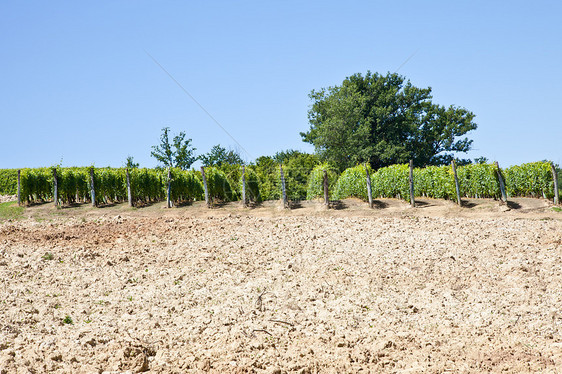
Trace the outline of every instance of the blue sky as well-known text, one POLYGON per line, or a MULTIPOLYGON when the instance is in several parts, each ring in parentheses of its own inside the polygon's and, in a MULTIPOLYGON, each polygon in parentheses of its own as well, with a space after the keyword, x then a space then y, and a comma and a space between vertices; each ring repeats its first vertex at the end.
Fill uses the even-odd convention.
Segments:
POLYGON ((248 152, 241 151, 248 161, 286 148, 314 151, 312 146, 302 142, 299 132, 308 130, 309 91, 341 83, 345 77, 359 72, 393 72, 409 59, 398 71, 418 87, 432 87, 435 103, 462 106, 475 113, 479 128, 469 135, 475 141, 469 157, 484 156, 505 166, 546 159, 562 164, 560 111, 562 106, 562 41, 561 2, 552 1, 392 1, 163 1, 29 2, 0 2, 0 123, 1 129, 0 168, 49 166, 62 162, 62 166, 122 166, 128 154, 146 168, 157 164, 150 156, 151 145, 157 145, 162 127, 169 126, 173 134, 185 131, 200 155, 216 144, 234 148, 238 146, 146 54, 152 55, 248 152))

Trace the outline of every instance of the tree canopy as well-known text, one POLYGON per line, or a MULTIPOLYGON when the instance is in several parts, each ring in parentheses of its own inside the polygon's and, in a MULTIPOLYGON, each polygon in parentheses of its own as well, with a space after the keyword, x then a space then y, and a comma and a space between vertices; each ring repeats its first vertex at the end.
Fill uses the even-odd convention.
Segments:
POLYGON ((312 91, 309 96, 312 102, 308 115, 310 126, 309 132, 301 133, 303 141, 313 144, 320 157, 337 165, 341 170, 367 161, 374 168, 400 163, 413 159, 416 166, 438 165, 450 162, 457 152, 466 152, 471 149, 472 140, 462 136, 478 127, 473 121, 475 115, 466 109, 454 106, 445 107, 432 102, 431 88, 417 88, 403 77, 395 73, 389 73, 385 76, 375 73, 369 72, 364 76, 359 73, 346 78, 341 85, 312 91))
POLYGON ((173 138, 172 143, 170 143, 169 136, 169 127, 162 128, 162 133, 160 137, 160 144, 152 147, 153 150, 150 155, 158 160, 157 161, 165 167, 177 167, 183 170, 187 170, 198 158, 194 155, 196 148, 192 147, 191 143, 192 139, 186 139, 186 134, 181 132, 173 138))
POLYGON ((244 164, 243 160, 239 153, 233 150, 228 150, 219 144, 212 147, 211 151, 206 154, 200 156, 203 166, 222 166, 223 164, 238 165, 244 164))

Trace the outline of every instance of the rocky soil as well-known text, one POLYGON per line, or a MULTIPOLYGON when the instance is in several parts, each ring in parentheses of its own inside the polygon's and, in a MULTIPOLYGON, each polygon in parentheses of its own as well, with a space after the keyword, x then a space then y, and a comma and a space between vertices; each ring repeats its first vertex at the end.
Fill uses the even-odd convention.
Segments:
POLYGON ((484 215, 449 208, 434 214, 403 208, 386 215, 379 209, 369 213, 309 210, 305 214, 219 209, 204 213, 190 207, 166 211, 159 209, 146 214, 119 208, 0 223, 0 372, 5 373, 109 373, 132 372, 171 373, 221 372, 238 373, 273 373, 538 372, 557 372, 562 366, 562 220, 543 210, 533 215, 496 210, 484 215))

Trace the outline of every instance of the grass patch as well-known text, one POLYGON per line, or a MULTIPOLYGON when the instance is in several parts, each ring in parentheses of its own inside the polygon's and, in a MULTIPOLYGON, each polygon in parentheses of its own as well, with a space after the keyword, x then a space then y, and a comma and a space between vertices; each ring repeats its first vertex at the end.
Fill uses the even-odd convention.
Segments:
POLYGON ((553 207, 552 206, 552 210, 556 212, 562 212, 562 208, 560 207, 555 207, 557 206, 553 207))
POLYGON ((0 203, 0 221, 5 220, 12 220, 19 219, 23 218, 24 207, 17 206, 17 202, 14 201, 10 202, 0 203))
POLYGON ((54 259, 54 255, 52 253, 48 252, 46 252, 45 255, 42 256, 42 259, 48 261, 48 260, 52 260, 54 259))

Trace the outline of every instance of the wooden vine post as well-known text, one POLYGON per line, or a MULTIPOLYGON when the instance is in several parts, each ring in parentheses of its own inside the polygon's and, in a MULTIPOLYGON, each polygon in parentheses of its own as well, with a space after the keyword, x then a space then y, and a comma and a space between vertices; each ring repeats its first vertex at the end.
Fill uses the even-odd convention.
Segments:
POLYGON ((502 197, 501 198, 504 203, 507 203, 507 198, 505 186, 501 170, 499 166, 499 164, 496 160, 495 164, 497 168, 497 171, 500 188, 501 193, 502 197))
POLYGON ((18 206, 21 206, 21 170, 18 170, 17 175, 17 192, 18 206))
POLYGON ((453 159, 451 162, 452 170, 453 172, 455 185, 457 198, 457 202, 459 206, 462 206, 459 183, 456 168, 455 162, 453 159))
POLYGON ((242 165, 242 207, 246 207, 246 186, 245 171, 245 167, 246 166, 242 165))
POLYGON ((284 209, 288 209, 289 207, 286 191, 286 187, 283 169, 281 164, 280 167, 280 174, 282 191, 282 195, 283 205, 284 209))
POLYGON ((91 192, 90 190, 91 195, 91 199, 92 207, 95 207, 96 205, 95 189, 94 182, 94 167, 90 168, 90 182, 91 192))
POLYGON ((201 171, 204 188, 205 200, 207 207, 210 208, 210 202, 208 188, 207 182, 205 174, 204 167, 201 167, 201 171))
POLYGON ((130 176, 130 172, 128 168, 126 170, 126 176, 127 190, 128 202, 128 206, 131 207, 133 206, 132 199, 131 189, 130 176))
POLYGON ((415 207, 414 188, 413 168, 413 160, 410 160, 409 165, 409 184, 410 198, 410 202, 412 207, 415 207))
POLYGON ((168 168, 167 179, 167 208, 171 208, 172 207, 171 200, 171 170, 172 169, 168 168))
POLYGON ((369 206, 371 208, 373 208, 373 202, 372 191, 370 174, 366 163, 364 166, 366 173, 367 192, 368 196, 369 206))
POLYGON ((551 169, 553 177, 554 187, 554 204, 557 205, 559 204, 559 193, 558 178, 557 171, 554 165, 551 162, 551 169))
POLYGON ((54 187, 54 204, 56 208, 58 205, 58 184, 56 168, 53 168, 54 187))
POLYGON ((329 196, 328 179, 328 175, 326 170, 323 170, 323 178, 324 196, 324 204, 327 206, 329 206, 329 196))

